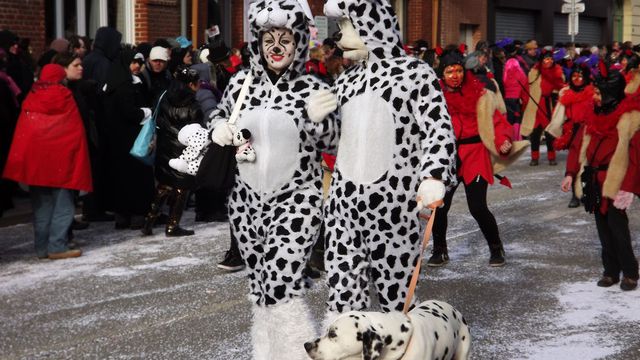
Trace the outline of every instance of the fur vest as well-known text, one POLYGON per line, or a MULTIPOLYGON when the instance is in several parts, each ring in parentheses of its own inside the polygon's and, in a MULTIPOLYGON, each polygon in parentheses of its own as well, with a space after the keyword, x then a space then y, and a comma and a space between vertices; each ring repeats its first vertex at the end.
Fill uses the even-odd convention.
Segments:
POLYGON ((640 107, 637 103, 638 99, 628 99, 625 104, 618 105, 623 108, 617 111, 612 114, 605 116, 612 119, 600 119, 600 122, 613 122, 613 124, 606 124, 598 126, 598 129, 593 129, 594 125, 594 121, 589 121, 586 126, 582 144, 580 150, 579 160, 580 164, 580 171, 576 177, 576 196, 582 197, 582 186, 579 180, 583 171, 585 166, 588 165, 587 152, 588 147, 591 140, 594 135, 606 136, 603 132, 617 133, 618 141, 612 157, 608 165, 608 168, 602 188, 602 196, 613 199, 621 188, 629 166, 629 146, 632 138, 640 128, 640 107), (618 121, 614 118, 619 116, 618 121))

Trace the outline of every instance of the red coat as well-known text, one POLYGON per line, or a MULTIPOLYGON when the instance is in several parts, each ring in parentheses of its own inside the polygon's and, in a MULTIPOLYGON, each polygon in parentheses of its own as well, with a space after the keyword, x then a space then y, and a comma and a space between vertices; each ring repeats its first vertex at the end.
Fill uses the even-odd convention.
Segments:
POLYGON ((43 70, 40 81, 35 84, 23 103, 3 177, 30 185, 86 191, 92 191, 92 182, 88 150, 83 123, 71 91, 57 81, 47 82, 48 76, 53 76, 57 79, 59 69, 55 68, 56 74, 52 75, 48 64, 43 70))
MULTIPOLYGON (((466 144, 458 144, 458 157, 460 161, 456 174, 468 185, 479 175, 486 180, 489 184, 493 184, 493 167, 489 151, 479 139, 478 116, 477 105, 480 98, 486 91, 481 83, 471 74, 467 72, 461 91, 452 92, 444 90, 447 104, 452 121, 457 142, 464 139, 477 138, 477 142, 466 144)), ((497 152, 505 140, 511 141, 512 127, 507 121, 505 116, 496 110, 493 115, 494 141, 497 152)))
POLYGON ((556 64, 552 67, 548 69, 540 67, 539 64, 535 66, 540 70, 541 78, 540 84, 541 90, 541 97, 538 103, 538 108, 536 114, 534 129, 540 126, 546 128, 549 124, 552 113, 553 107, 548 107, 549 102, 548 101, 554 91, 558 91, 565 86, 562 67, 556 64))
MULTIPOLYGON (((622 115, 631 111, 640 111, 640 103, 637 98, 628 97, 620 103, 614 113, 603 115, 592 114, 586 123, 586 132, 590 137, 586 152, 586 160, 591 167, 609 166, 618 144, 618 131, 616 126, 622 115)), ((629 161, 620 190, 634 193, 640 195, 640 132, 636 132, 629 144, 629 161)), ((567 174, 575 179, 581 167, 578 153, 569 157, 567 161, 567 174)), ((596 180, 601 191, 609 170, 602 170, 597 173, 596 180)), ((612 199, 603 196, 600 211, 605 214, 612 199)), ((579 144, 576 150, 572 148, 570 152, 580 152, 585 131, 581 131, 576 139, 579 144)))
POLYGON ((581 134, 584 130, 584 122, 593 115, 593 99, 594 89, 592 85, 588 85, 582 91, 577 92, 569 88, 563 93, 558 102, 565 107, 565 115, 567 119, 563 126, 563 134, 554 141, 554 148, 560 150, 569 149, 567 164, 567 176, 569 173, 569 164, 576 164, 578 161, 578 156, 580 151, 581 139, 581 134))

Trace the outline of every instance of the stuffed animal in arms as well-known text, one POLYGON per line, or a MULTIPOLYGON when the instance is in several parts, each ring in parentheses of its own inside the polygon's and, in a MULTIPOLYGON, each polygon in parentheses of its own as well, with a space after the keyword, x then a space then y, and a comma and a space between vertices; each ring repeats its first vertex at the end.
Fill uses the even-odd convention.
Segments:
POLYGON ((232 141, 232 145, 237 147, 236 153, 235 157, 237 162, 254 162, 256 158, 255 150, 252 146, 250 141, 251 137, 251 132, 247 129, 239 129, 234 135, 232 141))
MULTIPOLYGON (((198 124, 190 124, 183 127, 178 134, 178 139, 180 143, 186 146, 181 155, 177 158, 169 160, 169 166, 180 172, 189 174, 195 176, 198 170, 206 149, 211 143, 209 135, 209 131, 198 124)), ((233 137, 232 145, 237 147, 236 157, 236 161, 241 162, 254 162, 256 157, 255 151, 250 142, 251 134, 249 130, 245 129, 241 129, 236 131, 233 137)))

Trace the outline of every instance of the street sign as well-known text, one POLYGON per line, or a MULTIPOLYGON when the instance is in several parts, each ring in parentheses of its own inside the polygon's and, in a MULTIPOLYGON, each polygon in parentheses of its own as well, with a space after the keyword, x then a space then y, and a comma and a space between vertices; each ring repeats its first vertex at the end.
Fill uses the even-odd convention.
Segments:
POLYGON ((561 8, 561 12, 565 14, 569 14, 574 12, 579 13, 581 13, 585 11, 585 4, 583 3, 576 3, 575 5, 569 4, 563 4, 561 8))

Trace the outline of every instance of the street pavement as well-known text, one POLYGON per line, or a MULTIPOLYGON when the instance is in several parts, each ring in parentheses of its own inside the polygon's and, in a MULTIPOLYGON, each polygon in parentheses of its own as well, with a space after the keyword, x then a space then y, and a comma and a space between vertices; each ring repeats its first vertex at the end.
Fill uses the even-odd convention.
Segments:
MULTIPOLYGON (((92 223, 89 229, 75 232, 84 252, 81 258, 55 261, 37 259, 33 251, 32 228, 29 223, 0 228, 0 359, 195 359, 250 360, 250 305, 246 297, 246 272, 227 273, 214 266, 222 258, 229 243, 228 226, 222 223, 193 223, 193 211, 188 211, 183 220, 184 226, 195 229, 197 235, 183 238, 166 238, 159 227, 151 237, 141 237, 137 231, 113 230, 113 223, 92 223)), ((594 286, 601 272, 599 252, 600 247, 593 219, 580 208, 568 209, 569 196, 559 191, 564 165, 529 167, 525 158, 504 173, 513 183, 513 190, 495 184, 489 191, 490 206, 498 222, 507 255, 507 265, 502 268, 490 268, 488 247, 475 222, 468 212, 463 188, 458 189, 449 218, 450 263, 441 269, 424 267, 416 294, 420 300, 435 299, 449 302, 464 314, 470 326, 472 337, 472 359, 575 359, 579 360, 600 359, 625 360, 640 359, 640 290, 623 292, 616 286, 606 289, 594 286)), ((307 296, 317 320, 321 323, 327 291, 323 278, 317 281, 307 296)), ((640 253, 640 203, 637 198, 629 215, 636 256, 640 253)))

